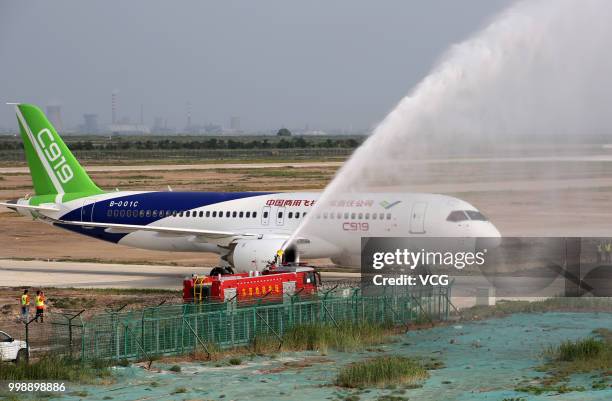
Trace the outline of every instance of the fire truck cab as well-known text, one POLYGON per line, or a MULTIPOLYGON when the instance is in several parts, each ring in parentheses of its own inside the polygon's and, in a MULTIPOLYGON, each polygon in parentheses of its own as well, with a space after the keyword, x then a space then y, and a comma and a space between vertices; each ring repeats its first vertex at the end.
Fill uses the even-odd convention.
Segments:
POLYGON ((262 272, 251 272, 225 275, 201 276, 195 275, 189 278, 185 278, 183 282, 183 301, 196 303, 209 301, 218 302, 237 300, 244 301, 265 298, 269 300, 281 298, 285 295, 310 295, 316 293, 321 283, 320 275, 313 267, 304 265, 283 265, 278 267, 274 267, 262 272))

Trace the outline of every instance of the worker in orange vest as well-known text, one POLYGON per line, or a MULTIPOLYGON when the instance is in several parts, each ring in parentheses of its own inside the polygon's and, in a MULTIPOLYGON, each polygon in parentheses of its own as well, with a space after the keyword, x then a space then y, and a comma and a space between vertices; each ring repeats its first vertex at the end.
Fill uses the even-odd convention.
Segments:
POLYGON ((43 323, 44 316, 45 302, 45 297, 43 292, 39 290, 38 289, 37 294, 35 299, 36 311, 35 319, 38 323, 40 317, 40 323, 43 323))
POLYGON ((28 289, 24 289, 23 293, 21 297, 20 306, 21 304, 21 310, 22 320, 23 320, 25 324, 29 319, 29 317, 30 297, 28 293, 28 289))

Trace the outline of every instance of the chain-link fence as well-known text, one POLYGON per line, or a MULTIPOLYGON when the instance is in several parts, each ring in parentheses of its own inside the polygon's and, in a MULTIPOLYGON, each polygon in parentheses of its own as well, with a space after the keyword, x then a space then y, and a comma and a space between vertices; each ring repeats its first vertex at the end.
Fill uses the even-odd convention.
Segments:
POLYGON ((35 358, 44 354, 56 354, 69 356, 80 357, 82 348, 83 330, 84 324, 81 318, 81 311, 66 311, 61 313, 45 312, 43 317, 36 318, 34 315, 30 315, 26 318, 21 317, 17 320, 2 322, 1 330, 5 332, 13 338, 17 340, 24 341, 28 345, 23 351, 30 357, 35 358))
POLYGON ((165 305, 143 309, 138 311, 114 312, 97 315, 82 326, 81 350, 80 355, 83 360, 136 358, 151 359, 158 355, 178 355, 196 350, 208 352, 212 349, 222 349, 251 344, 255 339, 261 337, 277 339, 281 343, 284 334, 294 326, 309 324, 326 324, 339 326, 343 322, 404 325, 412 322, 445 320, 449 317, 450 289, 445 287, 428 287, 409 292, 383 294, 379 296, 362 296, 358 290, 345 290, 305 299, 287 296, 274 302, 263 302, 245 305, 236 303, 165 305))
POLYGON ((406 325, 412 323, 441 321, 448 318, 450 310, 450 287, 421 287, 409 291, 386 290, 374 296, 363 296, 358 288, 333 288, 325 292, 305 296, 287 295, 242 302, 168 303, 137 310, 123 310, 98 312, 84 319, 82 310, 65 311, 61 313, 45 312, 44 321, 37 321, 32 314, 25 322, 21 319, 3 323, 1 328, 14 338, 27 341, 30 357, 34 358, 49 353, 87 360, 108 359, 151 359, 160 355, 179 355, 197 350, 210 353, 216 350, 253 344, 256 339, 263 338, 281 343, 286 332, 295 326, 319 324, 339 326, 346 323, 359 324, 364 323, 394 325, 406 325))

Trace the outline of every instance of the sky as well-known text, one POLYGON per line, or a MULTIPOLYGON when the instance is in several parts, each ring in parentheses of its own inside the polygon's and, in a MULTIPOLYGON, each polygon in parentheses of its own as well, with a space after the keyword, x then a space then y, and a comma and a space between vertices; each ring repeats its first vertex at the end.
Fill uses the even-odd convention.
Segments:
MULTIPOLYGON (((238 116, 244 131, 274 131, 281 127, 329 130, 369 130, 381 121, 394 105, 424 77, 449 48, 479 30, 513 1, 508 0, 430 1, 397 1, 315 0, 205 1, 113 0, 91 1, 0 1, 0 102, 31 102, 43 107, 50 104, 61 104, 64 126, 70 128, 83 124, 83 113, 97 113, 101 126, 111 123, 111 93, 117 91, 118 115, 138 123, 142 105, 145 124, 152 125, 155 117, 161 117, 172 127, 181 130, 186 124, 188 103, 191 103, 192 124, 215 123, 227 127, 231 116, 238 116)), ((11 107, 0 105, 0 127, 16 131, 16 121, 11 107)))

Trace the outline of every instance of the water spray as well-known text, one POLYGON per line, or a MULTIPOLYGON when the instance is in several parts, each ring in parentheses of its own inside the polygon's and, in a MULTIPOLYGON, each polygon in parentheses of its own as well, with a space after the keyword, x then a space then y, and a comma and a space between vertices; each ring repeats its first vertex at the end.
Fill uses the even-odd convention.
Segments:
POLYGON ((607 133, 612 125, 612 114, 608 108, 612 101, 612 57, 608 51, 612 39, 612 3, 604 0, 537 0, 518 2, 493 19, 491 23, 471 38, 450 48, 436 67, 378 124, 373 133, 341 168, 307 217, 284 245, 283 250, 296 239, 308 232, 314 216, 327 206, 331 200, 344 193, 375 192, 382 187, 392 187, 397 191, 409 191, 416 177, 427 172, 427 167, 417 167, 412 161, 425 158, 458 158, 470 156, 476 151, 486 154, 501 143, 518 145, 518 153, 525 142, 544 135, 562 141, 569 137, 575 138, 581 135, 607 133))

